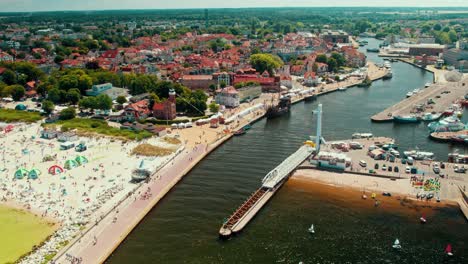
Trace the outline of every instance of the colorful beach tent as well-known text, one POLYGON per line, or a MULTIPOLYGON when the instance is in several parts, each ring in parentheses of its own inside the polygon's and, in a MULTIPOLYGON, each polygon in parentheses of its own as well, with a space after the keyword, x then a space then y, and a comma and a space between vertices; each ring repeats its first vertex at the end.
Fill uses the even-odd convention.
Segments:
POLYGON ((40 170, 39 170, 35 168, 33 168, 33 169, 29 171, 28 178, 31 179, 37 179, 40 174, 41 174, 40 170))
POLYGON ((61 167, 57 165, 54 165, 50 167, 48 171, 49 174, 56 175, 62 173, 64 171, 62 167, 61 169, 61 167))
POLYGON ((86 157, 82 156, 77 156, 75 159, 76 162, 80 165, 82 165, 88 163, 88 161, 86 157))
POLYGON ((15 173, 14 176, 17 179, 23 179, 23 178, 28 176, 29 172, 25 169, 23 168, 18 169, 15 173))
POLYGON ((77 162, 74 160, 67 160, 65 163, 64 167, 69 170, 79 166, 78 162, 77 162))
POLYGON ((19 110, 23 111, 27 109, 27 107, 23 104, 19 104, 15 106, 15 110, 19 110))

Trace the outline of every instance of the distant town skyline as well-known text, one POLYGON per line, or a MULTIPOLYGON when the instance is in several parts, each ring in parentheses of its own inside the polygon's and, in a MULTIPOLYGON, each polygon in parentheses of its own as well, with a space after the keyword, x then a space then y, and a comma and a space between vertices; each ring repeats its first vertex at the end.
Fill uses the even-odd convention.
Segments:
POLYGON ((464 0, 448 0, 444 1, 438 0, 393 0, 395 1, 372 0, 331 0, 327 1, 309 0, 239 0, 234 2, 213 0, 200 0, 196 1, 192 0, 163 1, 159 0, 123 0, 119 1, 111 0, 27 0, 20 1, 16 0, 0 0, 0 12, 19 12, 42 11, 81 10, 104 10, 127 9, 171 9, 204 8, 232 8, 255 7, 335 7, 344 6, 357 7, 361 6, 372 7, 387 7, 391 6, 396 7, 468 7, 468 1, 464 0))

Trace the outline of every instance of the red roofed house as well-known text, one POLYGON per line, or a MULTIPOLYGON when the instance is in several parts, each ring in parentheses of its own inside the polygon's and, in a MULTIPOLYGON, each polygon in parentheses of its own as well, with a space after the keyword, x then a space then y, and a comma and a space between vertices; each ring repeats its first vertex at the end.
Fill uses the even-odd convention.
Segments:
POLYGON ((176 95, 175 91, 171 89, 169 92, 169 97, 168 99, 161 103, 155 103, 153 106, 153 116, 158 119, 165 120, 172 120, 176 118, 176 95))
POLYGON ((230 108, 234 108, 239 106, 240 102, 239 94, 237 90, 232 86, 229 86, 222 89, 217 90, 215 99, 217 104, 223 105, 230 108))
POLYGON ((142 100, 135 103, 130 104, 126 106, 124 110, 123 119, 129 121, 134 121, 140 119, 142 119, 148 117, 151 112, 149 108, 149 104, 148 100, 142 100))
POLYGON ((26 83, 25 88, 26 92, 25 93, 26 97, 31 98, 36 96, 37 94, 36 87, 36 83, 35 81, 31 81, 26 83))
POLYGON ((307 86, 315 86, 319 83, 319 79, 315 72, 309 71, 304 74, 304 84, 307 86))
POLYGON ((216 85, 216 80, 214 80, 212 75, 183 75, 180 81, 181 84, 193 90, 198 89, 208 90, 210 85, 212 84, 216 85))
POLYGON ((234 85, 240 83, 245 83, 252 82, 259 83, 262 87, 262 91, 265 92, 279 92, 280 90, 280 76, 278 76, 270 77, 269 73, 265 71, 262 75, 254 74, 236 74, 234 77, 234 85))
POLYGON ((366 62, 366 56, 362 53, 352 47, 344 46, 346 47, 342 47, 342 50, 344 54, 344 56, 347 62, 347 65, 353 67, 361 67, 365 66, 366 62))

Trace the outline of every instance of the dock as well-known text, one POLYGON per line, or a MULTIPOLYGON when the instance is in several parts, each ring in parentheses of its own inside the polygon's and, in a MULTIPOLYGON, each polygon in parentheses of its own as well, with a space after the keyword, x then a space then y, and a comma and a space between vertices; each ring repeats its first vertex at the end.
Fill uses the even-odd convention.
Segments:
POLYGON ((254 217, 260 210, 273 196, 276 192, 299 165, 301 165, 308 157, 312 155, 314 149, 307 145, 300 147, 300 148, 264 177, 262 186, 257 190, 240 206, 233 213, 224 223, 220 229, 219 233, 221 237, 229 237, 233 234, 240 232, 254 217))
POLYGON ((434 132, 430 134, 430 138, 437 141, 446 142, 451 142, 456 143, 465 144, 468 142, 462 141, 458 141, 454 139, 456 137, 465 135, 468 139, 468 130, 461 130, 463 131, 453 132, 434 132))
POLYGON ((427 88, 421 87, 420 92, 408 98, 406 98, 394 105, 371 117, 372 122, 392 122, 394 116, 403 115, 415 114, 422 113, 415 109, 419 106, 425 108, 425 112, 433 112, 442 113, 450 106, 464 97, 467 91, 467 86, 465 86, 468 81, 467 76, 458 82, 433 84, 427 88), (428 104, 428 99, 432 99, 435 104, 428 104))

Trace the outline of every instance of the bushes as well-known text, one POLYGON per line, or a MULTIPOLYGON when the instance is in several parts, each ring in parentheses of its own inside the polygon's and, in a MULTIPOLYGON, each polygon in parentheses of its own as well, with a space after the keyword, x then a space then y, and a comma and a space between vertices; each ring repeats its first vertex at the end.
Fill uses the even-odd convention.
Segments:
POLYGON ((116 137, 128 139, 133 140, 139 140, 153 136, 150 132, 144 131, 139 131, 123 130, 109 126, 107 122, 103 120, 84 119, 78 118, 73 118, 75 119, 58 121, 56 124, 48 124, 44 126, 52 126, 61 125, 61 131, 67 131, 75 129, 83 135, 98 134, 111 137, 116 137))
POLYGON ((33 123, 38 121, 42 119, 42 117, 40 113, 34 112, 20 111, 9 109, 0 109, 0 121, 9 123, 12 122, 20 122, 33 123))

